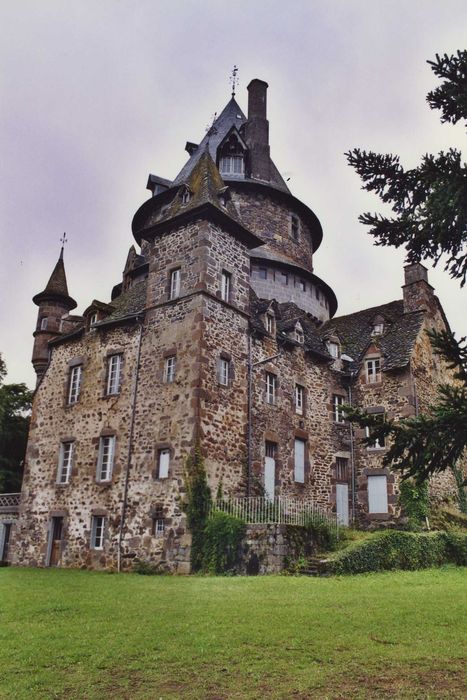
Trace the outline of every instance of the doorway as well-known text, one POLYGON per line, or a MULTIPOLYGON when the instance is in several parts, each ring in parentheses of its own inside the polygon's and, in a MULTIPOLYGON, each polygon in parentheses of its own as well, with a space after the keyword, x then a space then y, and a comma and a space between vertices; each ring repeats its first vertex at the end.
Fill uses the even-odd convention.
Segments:
POLYGON ((275 443, 266 441, 265 448, 265 460, 264 483, 265 497, 269 500, 273 500, 275 496, 275 483, 276 461, 276 457, 277 447, 275 443))
POLYGON ((349 502, 348 483, 336 483, 336 501, 337 523, 340 525, 349 526, 349 502))
POLYGON ((61 554, 62 537, 63 527, 63 517, 52 517, 51 521, 49 542, 48 561, 47 566, 58 566, 60 562, 61 554))

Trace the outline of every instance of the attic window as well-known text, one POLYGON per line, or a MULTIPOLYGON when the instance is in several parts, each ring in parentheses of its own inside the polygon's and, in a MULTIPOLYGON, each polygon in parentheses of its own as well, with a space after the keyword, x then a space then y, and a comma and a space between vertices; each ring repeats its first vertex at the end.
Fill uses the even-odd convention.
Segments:
POLYGON ((303 344, 304 342, 304 333, 302 328, 300 324, 297 324, 295 328, 294 334, 294 338, 297 343, 303 344))
POLYGON ((92 327, 98 320, 98 315, 97 313, 93 313, 90 317, 89 322, 89 326, 92 327))
POLYGON ((244 172, 244 160, 243 155, 236 154, 234 155, 223 155, 220 159, 219 165, 219 169, 221 174, 237 174, 242 175, 244 172))
POLYGON ((372 335, 374 336, 383 334, 384 330, 384 323, 382 322, 375 322, 373 326, 372 335))
POLYGON ((332 357, 336 359, 339 358, 340 352, 339 342, 333 341, 329 340, 331 341, 327 341, 326 346, 329 353, 332 357))
POLYGON ((182 197, 182 204, 188 204, 191 198, 191 194, 187 187, 183 190, 182 197))
POLYGON ((273 334, 274 332, 274 321, 275 321, 273 313, 269 312, 268 312, 265 317, 265 321, 266 329, 269 334, 273 334))

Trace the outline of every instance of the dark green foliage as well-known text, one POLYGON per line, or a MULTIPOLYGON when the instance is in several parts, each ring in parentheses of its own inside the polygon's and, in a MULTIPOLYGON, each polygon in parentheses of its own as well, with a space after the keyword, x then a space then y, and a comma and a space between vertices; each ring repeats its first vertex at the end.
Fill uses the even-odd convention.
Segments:
POLYGON ((29 425, 29 411, 31 406, 32 394, 27 388, 25 384, 2 384, 6 371, 5 365, 0 356, 0 492, 15 492, 20 491, 21 487, 24 457, 26 448, 29 425))
POLYGON ((411 479, 402 481, 400 485, 399 502, 403 513, 408 519, 408 523, 410 527, 418 527, 424 524, 429 512, 428 481, 418 484, 411 479))
POLYGON ((415 570, 450 563, 465 565, 467 561, 467 534, 439 532, 433 533, 418 533, 399 531, 386 531, 377 533, 371 538, 350 546, 337 555, 331 565, 332 572, 336 574, 352 574, 385 570, 404 569, 415 570))
POLYGON ((245 534, 246 528, 245 522, 224 512, 215 512, 209 519, 206 524, 204 531, 202 565, 202 570, 207 573, 214 574, 220 574, 234 571, 235 566, 238 562, 241 542, 245 534))
POLYGON ((310 538, 318 551, 324 552, 333 551, 337 548, 339 539, 339 531, 338 527, 331 523, 325 518, 316 514, 305 526, 310 538))
POLYGON ((204 531, 211 508, 211 492, 207 482, 207 477, 202 456, 198 445, 193 454, 188 457, 186 465, 185 476, 185 483, 187 495, 185 506, 185 510, 187 517, 187 524, 192 534, 191 557, 191 565, 193 573, 202 569, 203 563, 203 547, 204 531))
POLYGON ((452 466, 452 470, 456 483, 458 491, 458 503, 459 509, 463 514, 467 514, 467 486, 462 469, 456 464, 452 466))
POLYGON ((426 413, 403 421, 388 420, 384 422, 379 421, 377 416, 368 414, 358 409, 346 407, 346 414, 350 420, 363 427, 371 427, 371 437, 363 440, 368 446, 376 438, 389 440, 390 446, 384 457, 384 463, 401 472, 404 478, 413 477, 419 484, 434 474, 453 468, 464 453, 467 443, 467 350, 466 337, 457 342, 451 333, 433 331, 429 333, 434 350, 446 360, 448 367, 455 370, 454 377, 459 382, 456 386, 445 384, 438 387, 437 403, 431 405, 426 413))
MULTIPOLYGON (((453 278, 458 279, 464 285, 467 274, 467 165, 461 162, 461 153, 454 149, 434 155, 426 154, 417 168, 404 170, 397 155, 373 153, 356 148, 346 153, 349 164, 357 171, 363 182, 363 189, 377 194, 384 203, 391 205, 395 216, 391 217, 368 213, 362 214, 358 219, 364 224, 370 226, 370 233, 375 239, 376 245, 406 247, 408 262, 413 263, 428 258, 436 265, 443 254, 448 256, 445 267, 453 278)), ((436 57, 436 62, 429 62, 436 76, 446 79, 444 83, 428 95, 429 107, 442 109, 442 120, 454 123, 462 119, 467 119, 467 51, 459 51, 456 56, 436 57)))
POLYGON ((168 572, 159 564, 155 564, 147 560, 135 559, 133 563, 133 572, 142 575, 162 575, 168 572))

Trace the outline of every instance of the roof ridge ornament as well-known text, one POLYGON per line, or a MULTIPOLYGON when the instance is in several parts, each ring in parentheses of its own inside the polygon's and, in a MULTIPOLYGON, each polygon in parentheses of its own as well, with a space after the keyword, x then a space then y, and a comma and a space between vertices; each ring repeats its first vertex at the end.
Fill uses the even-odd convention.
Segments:
POLYGON ((232 72, 229 78, 229 81, 232 87, 232 91, 231 96, 233 98, 235 97, 236 89, 238 85, 239 80, 237 75, 238 71, 238 66, 234 65, 232 72))
POLYGON ((68 241, 67 236, 65 231, 60 239, 61 245, 60 259, 63 259, 64 246, 68 241))

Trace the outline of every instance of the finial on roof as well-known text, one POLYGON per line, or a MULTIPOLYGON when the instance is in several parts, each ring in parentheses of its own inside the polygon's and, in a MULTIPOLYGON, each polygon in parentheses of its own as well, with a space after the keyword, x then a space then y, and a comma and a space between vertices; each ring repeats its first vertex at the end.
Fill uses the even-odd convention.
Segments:
POLYGON ((238 70, 238 66, 234 65, 229 81, 232 87, 232 91, 231 95, 233 99, 235 97, 236 87, 238 84, 238 75, 237 77, 238 70))
POLYGON ((67 236, 66 238, 66 233, 64 232, 62 237, 60 239, 61 244, 62 244, 61 248, 60 257, 59 259, 63 259, 64 246, 68 241, 67 236))

